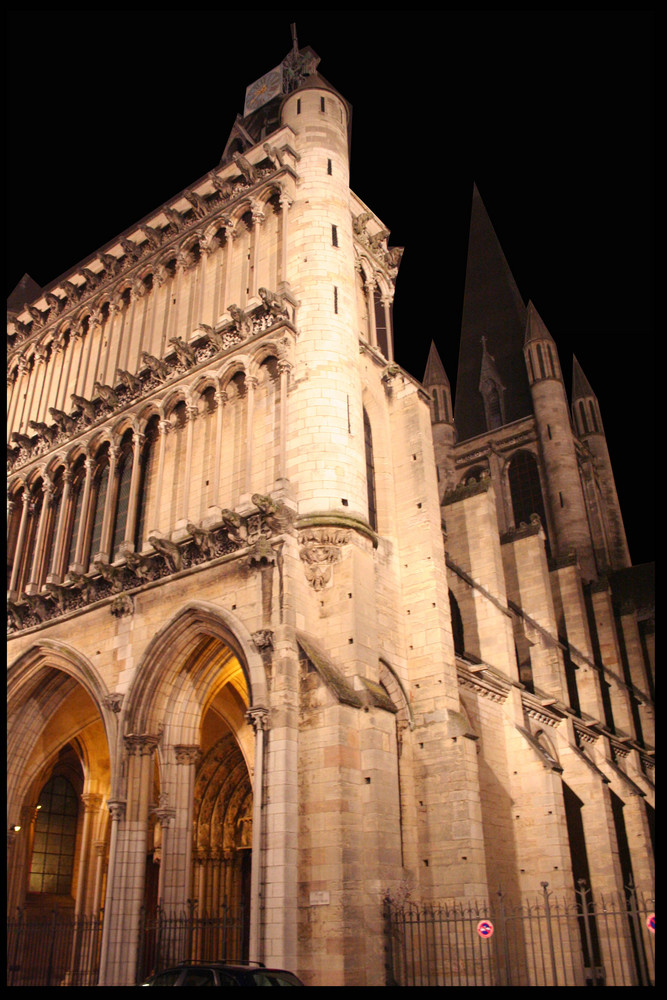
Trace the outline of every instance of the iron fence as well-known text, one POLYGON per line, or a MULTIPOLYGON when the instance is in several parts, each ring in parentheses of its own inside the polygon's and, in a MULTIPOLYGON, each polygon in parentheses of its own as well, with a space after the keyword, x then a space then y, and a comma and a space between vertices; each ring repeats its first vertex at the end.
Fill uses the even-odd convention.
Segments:
POLYGON ((233 910, 224 903, 216 914, 198 913, 196 901, 188 901, 187 909, 167 911, 159 906, 155 914, 142 913, 137 970, 139 983, 155 972, 183 961, 242 961, 248 958, 248 924, 244 907, 233 910))
POLYGON ((387 985, 412 986, 609 986, 654 985, 654 898, 630 885, 622 895, 594 895, 582 880, 571 897, 558 897, 548 890, 548 882, 541 883, 543 892, 514 904, 500 891, 488 901, 460 900, 424 905, 385 899, 385 919, 387 958, 387 985))
POLYGON ((86 917, 74 917, 70 914, 54 911, 48 914, 31 914, 19 909, 16 916, 7 922, 7 986, 95 986, 98 978, 102 924, 102 916, 86 917))

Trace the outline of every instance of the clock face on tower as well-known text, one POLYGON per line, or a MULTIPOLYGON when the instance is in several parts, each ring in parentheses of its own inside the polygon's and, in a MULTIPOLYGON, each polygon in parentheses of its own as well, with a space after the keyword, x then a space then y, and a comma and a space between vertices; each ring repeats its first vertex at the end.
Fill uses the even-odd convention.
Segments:
POLYGON ((283 80, 281 64, 247 87, 244 108, 244 117, 282 93, 283 80))

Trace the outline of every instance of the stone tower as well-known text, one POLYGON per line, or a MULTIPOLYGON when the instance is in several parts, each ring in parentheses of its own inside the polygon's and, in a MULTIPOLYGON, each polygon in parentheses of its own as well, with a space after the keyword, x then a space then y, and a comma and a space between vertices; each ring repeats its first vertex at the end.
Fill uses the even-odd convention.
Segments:
MULTIPOLYGON (((637 601, 633 566, 619 579, 594 574, 593 560, 610 551, 613 524, 604 455, 588 424, 572 433, 554 344, 532 306, 525 307, 476 191, 456 403, 434 344, 423 385, 394 362, 391 307, 401 255, 383 221, 350 189, 350 106, 319 72, 319 57, 295 42, 281 64, 250 85, 218 165, 43 289, 26 277, 8 304, 8 729, 9 905, 38 916, 57 905, 75 918, 103 914, 101 937, 89 951, 78 937, 58 976, 77 985, 132 985, 160 964, 227 955, 291 969, 308 985, 389 985, 386 908, 454 900, 465 908, 499 890, 515 906, 544 880, 566 893, 579 873, 576 843, 588 843, 587 877, 601 891, 622 887, 630 857, 635 880, 648 885, 652 747, 651 622, 649 603, 637 601), (593 500, 599 505, 594 542, 581 528, 593 500), (175 916, 192 932, 175 944, 166 932, 175 916), (203 941, 199 916, 216 937, 203 941)), ((447 984, 467 961, 465 948, 437 952, 423 953, 447 984)), ((632 953, 624 931, 604 960, 632 953)), ((525 955, 519 964, 527 985, 532 973, 525 955)))

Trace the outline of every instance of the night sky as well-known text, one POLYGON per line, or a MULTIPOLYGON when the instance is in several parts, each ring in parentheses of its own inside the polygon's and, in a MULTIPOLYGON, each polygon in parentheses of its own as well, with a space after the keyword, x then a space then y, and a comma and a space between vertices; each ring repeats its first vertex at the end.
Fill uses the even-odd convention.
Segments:
POLYGON ((390 245, 405 247, 394 307, 396 359, 415 377, 422 378, 431 339, 435 340, 451 381, 455 385, 472 184, 476 182, 523 298, 532 301, 557 343, 568 389, 574 352, 599 399, 634 563, 654 559, 653 511, 654 333, 653 304, 653 14, 649 11, 456 12, 396 11, 256 11, 247 20, 239 13, 194 11, 9 11, 7 27, 7 296, 26 272, 43 287, 217 165, 236 115, 242 112, 246 86, 278 64, 291 49, 290 23, 296 22, 300 47, 310 45, 321 58, 319 72, 353 105, 351 187, 391 231, 390 245))

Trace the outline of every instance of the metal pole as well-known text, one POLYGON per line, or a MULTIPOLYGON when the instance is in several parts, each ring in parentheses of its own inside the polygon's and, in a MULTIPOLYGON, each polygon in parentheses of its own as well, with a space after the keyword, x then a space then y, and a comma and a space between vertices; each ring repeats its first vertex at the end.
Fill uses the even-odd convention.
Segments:
POLYGON ((558 983, 552 930, 551 923, 551 918, 549 902, 548 886, 548 882, 540 882, 543 889, 544 896, 545 916, 546 920, 549 946, 551 961, 553 980, 553 985, 557 987, 558 983))

